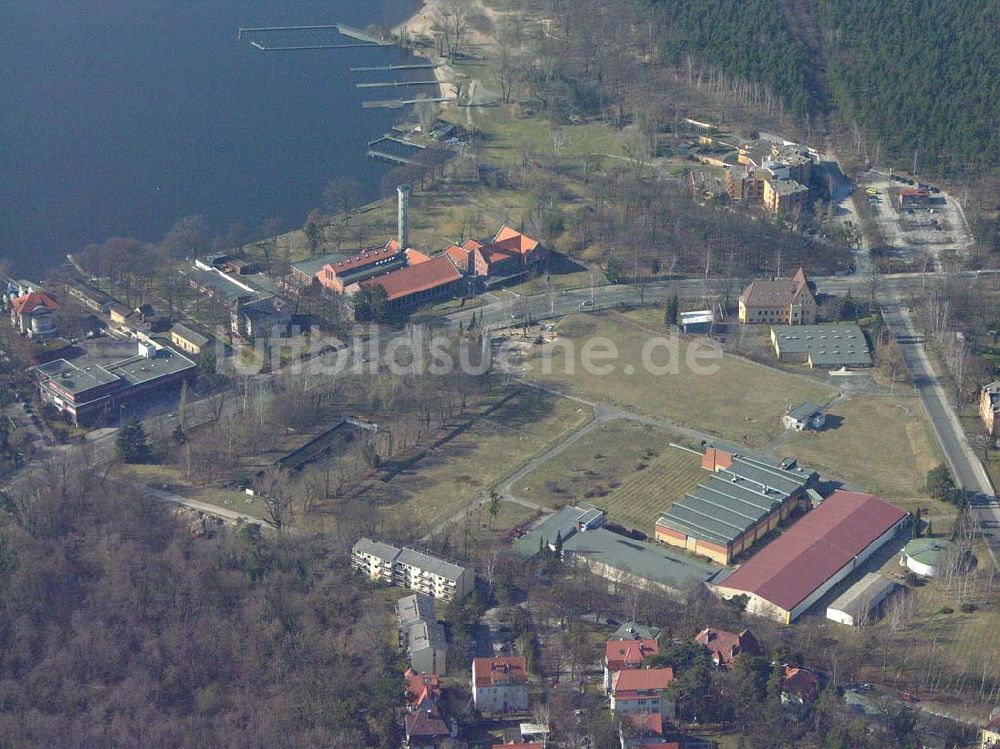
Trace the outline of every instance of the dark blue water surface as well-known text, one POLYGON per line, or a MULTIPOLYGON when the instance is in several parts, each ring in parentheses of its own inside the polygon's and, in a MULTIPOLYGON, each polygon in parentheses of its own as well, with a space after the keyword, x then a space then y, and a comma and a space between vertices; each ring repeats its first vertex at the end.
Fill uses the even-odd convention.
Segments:
MULTIPOLYGON (((177 218, 201 213, 219 235, 232 223, 252 225, 277 217, 289 227, 300 225, 309 209, 318 205, 326 182, 347 175, 360 181, 366 198, 375 198, 386 167, 365 157, 365 142, 387 131, 399 111, 361 108, 364 99, 394 98, 386 89, 355 89, 354 82, 392 79, 392 74, 349 74, 349 66, 399 63, 404 54, 394 47, 300 52, 259 52, 237 37, 238 27, 305 24, 396 25, 420 6, 415 0, 0 0, 0 255, 28 275, 91 243, 117 235, 157 241, 177 218)), ((269 43, 351 42, 333 32, 309 32, 309 36, 273 35, 269 43)))

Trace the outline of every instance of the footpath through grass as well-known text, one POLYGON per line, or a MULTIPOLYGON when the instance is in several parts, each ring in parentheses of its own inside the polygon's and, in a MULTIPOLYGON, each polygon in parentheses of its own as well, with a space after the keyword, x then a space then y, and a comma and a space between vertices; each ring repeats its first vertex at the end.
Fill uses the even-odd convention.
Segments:
POLYGON ((667 336, 667 332, 643 326, 616 312, 570 315, 556 327, 562 340, 533 352, 525 378, 553 388, 703 432, 759 449, 782 430, 781 417, 788 407, 806 401, 824 403, 834 395, 834 389, 822 383, 767 367, 726 354, 712 359, 705 343, 676 339, 674 354, 655 340, 667 336), (618 357, 598 362, 612 370, 603 374, 586 370, 580 363, 585 344, 608 351, 610 343, 618 357), (715 367, 711 374, 699 374, 687 363, 700 352, 702 357, 694 362, 715 367), (542 368, 545 355, 549 357, 548 373, 542 368), (662 371, 675 363, 670 372, 662 371))

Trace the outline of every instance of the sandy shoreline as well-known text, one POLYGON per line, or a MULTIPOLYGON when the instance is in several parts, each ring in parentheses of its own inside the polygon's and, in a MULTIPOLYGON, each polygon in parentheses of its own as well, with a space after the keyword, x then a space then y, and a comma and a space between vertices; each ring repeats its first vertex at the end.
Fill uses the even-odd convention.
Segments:
MULTIPOLYGON (((423 5, 415 14, 392 29, 391 32, 397 36, 404 36, 411 39, 422 39, 433 40, 434 36, 433 28, 435 20, 441 9, 441 0, 425 0, 423 5)), ((438 92, 437 97, 443 98, 455 95, 454 87, 451 83, 454 79, 454 71, 445 63, 433 69, 434 76, 438 83, 438 92)), ((422 57, 432 62, 443 62, 433 47, 429 50, 423 48, 411 47, 412 52, 418 57, 422 57)))

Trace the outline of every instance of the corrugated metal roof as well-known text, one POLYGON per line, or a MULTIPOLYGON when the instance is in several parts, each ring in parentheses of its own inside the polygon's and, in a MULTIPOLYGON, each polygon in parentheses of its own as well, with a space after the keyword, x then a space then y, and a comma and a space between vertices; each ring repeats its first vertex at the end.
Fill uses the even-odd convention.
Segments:
POLYGON ((792 610, 873 542, 906 516, 906 512, 875 496, 839 490, 773 541, 725 580, 722 587, 754 594, 786 611, 792 610))

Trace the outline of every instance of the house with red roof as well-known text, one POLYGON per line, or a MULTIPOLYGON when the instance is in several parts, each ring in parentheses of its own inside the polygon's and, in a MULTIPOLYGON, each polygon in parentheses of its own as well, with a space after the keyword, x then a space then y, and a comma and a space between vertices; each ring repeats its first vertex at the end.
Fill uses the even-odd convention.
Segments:
POLYGON ((666 740, 664 736, 665 732, 664 722, 661 714, 653 712, 636 712, 626 716, 619 726, 619 736, 621 744, 621 749, 680 749, 680 743, 666 740))
POLYGON ((747 597, 746 611, 790 624, 880 548, 908 530, 909 514, 874 495, 838 490, 821 503, 727 577, 717 578, 708 586, 722 598, 747 597))
POLYGON ((674 717, 674 702, 665 696, 665 691, 674 678, 673 669, 669 667, 644 669, 627 669, 613 672, 610 694, 611 710, 617 714, 624 715, 641 712, 651 712, 674 717))
POLYGON ((505 714, 528 711, 528 677, 526 659, 522 656, 506 656, 508 657, 474 658, 472 665, 472 685, 473 703, 478 710, 485 715, 505 714))
POLYGON ((612 639, 607 642, 604 663, 604 687, 606 692, 610 690, 611 686, 612 675, 617 671, 642 668, 647 659, 659 654, 658 640, 652 639, 634 639, 620 640, 612 639))
POLYGON ((440 678, 434 674, 424 674, 408 669, 405 673, 407 706, 404 718, 405 743, 403 749, 442 749, 452 736, 448 723, 439 705, 441 694, 440 678))
POLYGON ((695 636, 694 641, 707 649, 714 664, 720 669, 726 669, 730 668, 734 659, 741 653, 756 654, 761 651, 758 643, 749 629, 745 629, 738 633, 734 633, 707 627, 695 636))
POLYGON ((10 308, 11 324, 22 334, 35 341, 42 341, 57 337, 58 332, 53 313, 60 309, 60 305, 49 295, 43 291, 34 291, 12 299, 10 308))
MULTIPOLYGON (((385 311, 392 313, 435 300, 453 296, 459 291, 463 278, 448 256, 444 255, 428 258, 419 252, 420 258, 413 264, 366 281, 365 285, 379 285, 386 291, 385 311)), ((352 286, 346 288, 346 293, 352 294, 361 286, 352 286)))
POLYGON ((802 706, 810 704, 819 694, 821 682, 818 675, 807 669, 785 665, 781 697, 782 704, 802 706))

